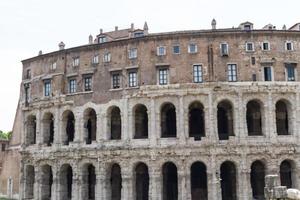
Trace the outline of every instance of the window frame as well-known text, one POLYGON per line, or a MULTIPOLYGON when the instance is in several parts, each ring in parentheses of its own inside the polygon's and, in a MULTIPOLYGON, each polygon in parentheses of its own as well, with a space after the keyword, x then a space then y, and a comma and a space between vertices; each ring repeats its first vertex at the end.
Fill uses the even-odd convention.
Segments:
POLYGON ((193 83, 203 83, 203 68, 202 64, 193 64, 193 83), (195 71, 195 67, 197 67, 197 71, 195 71))
POLYGON ((221 56, 228 56, 229 54, 229 47, 228 43, 224 42, 223 42, 221 43, 220 44, 220 52, 221 56), (223 46, 226 46, 225 50, 226 49, 224 53, 223 49, 223 46))
POLYGON ((104 53, 103 57, 103 61, 104 63, 108 63, 111 62, 111 53, 109 52, 105 52, 107 53, 104 53))
POLYGON ((198 51, 198 47, 196 43, 189 43, 188 46, 188 53, 191 54, 196 54, 198 51), (195 48, 194 47, 194 51, 191 51, 191 47, 193 44, 195 48))
POLYGON ((98 42, 99 44, 107 42, 107 36, 101 36, 98 38, 98 42))
POLYGON ((137 54, 137 48, 132 48, 128 50, 128 58, 131 59, 136 59, 138 55, 137 54))
POLYGON ((297 64, 287 63, 286 62, 285 67, 286 81, 291 82, 296 82, 297 80, 297 72, 296 67, 297 69, 297 64), (292 68, 293 70, 293 79, 290 79, 289 76, 289 70, 287 69, 292 68))
POLYGON ((237 64, 235 63, 228 63, 227 66, 227 81, 230 82, 237 82, 238 80, 237 73, 238 75, 237 68, 237 64), (234 69, 231 67, 235 66, 235 68, 234 69), (233 73, 234 71, 235 73, 235 74, 233 73))
POLYGON ((79 67, 80 65, 80 59, 78 55, 77 57, 73 57, 72 63, 72 67, 79 67))
POLYGON ((254 42, 246 42, 245 47, 246 52, 254 52, 255 50, 254 42), (252 49, 251 51, 248 47, 248 44, 251 44, 252 45, 252 49))
POLYGON ((273 66, 269 65, 262 66, 263 68, 263 81, 267 82, 271 82, 275 80, 274 79, 273 66), (266 68, 270 68, 270 81, 268 78, 266 81, 266 77, 265 70, 266 68))
POLYGON ((165 56, 166 54, 166 46, 158 46, 157 49, 157 56, 165 56), (162 52, 159 50, 163 49, 163 51, 162 52))
POLYGON ((48 97, 52 96, 52 84, 51 79, 47 79, 45 80, 44 81, 44 97, 48 97))
POLYGON ((95 65, 99 64, 99 56, 100 55, 97 54, 93 55, 92 60, 92 64, 95 65))
POLYGON ((288 51, 294 51, 294 46, 292 41, 285 41, 285 50, 288 51), (288 44, 292 45, 291 46, 291 49, 288 49, 288 44))
POLYGON ((172 53, 176 55, 179 55, 180 53, 180 45, 173 45, 172 48, 172 53), (178 52, 175 52, 175 47, 178 47, 178 52))
POLYGON ((169 67, 167 66, 161 66, 157 68, 157 84, 160 85, 168 85, 169 83, 169 67), (165 73, 163 74, 160 73, 163 71, 165 71, 165 73), (162 78, 164 79, 161 79, 162 78))
POLYGON ((71 94, 78 92, 77 91, 77 79, 74 77, 72 77, 68 79, 68 93, 71 94))
POLYGON ((261 47, 262 51, 270 51, 271 49, 270 42, 268 41, 264 41, 263 43, 262 41, 261 47), (264 44, 268 44, 268 49, 264 49, 264 44))
POLYGON ((121 71, 116 71, 118 72, 112 72, 111 75, 111 88, 114 89, 120 89, 121 87, 121 71), (116 80, 115 77, 118 77, 116 80))
POLYGON ((137 87, 138 87, 138 75, 137 70, 130 70, 126 73, 128 73, 128 87, 132 88, 137 87), (131 76, 134 75, 133 77, 131 76))
POLYGON ((93 89, 93 82, 92 75, 85 75, 84 77, 83 75, 84 82, 83 80, 84 84, 84 91, 87 92, 92 91, 93 89), (86 81, 89 80, 88 82, 86 81))

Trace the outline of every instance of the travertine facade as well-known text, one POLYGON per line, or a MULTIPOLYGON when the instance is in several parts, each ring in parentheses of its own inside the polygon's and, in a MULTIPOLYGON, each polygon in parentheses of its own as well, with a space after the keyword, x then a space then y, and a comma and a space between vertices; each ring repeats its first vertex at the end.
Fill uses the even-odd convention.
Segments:
POLYGON ((260 30, 253 30, 253 24, 247 22, 234 29, 216 29, 214 20, 211 30, 174 32, 154 34, 149 34, 147 24, 141 29, 132 28, 105 33, 101 30, 95 41, 89 36, 89 45, 66 49, 62 42, 58 51, 28 59, 23 61, 23 70, 24 78, 22 82, 20 104, 22 129, 21 134, 20 199, 52 199, 63 200, 67 199, 140 200, 196 200, 200 199, 219 200, 235 200, 264 199, 264 176, 268 174, 278 174, 281 179, 281 184, 290 187, 299 188, 299 183, 300 101, 300 76, 297 64, 300 60, 300 30, 275 30, 271 24, 260 30))

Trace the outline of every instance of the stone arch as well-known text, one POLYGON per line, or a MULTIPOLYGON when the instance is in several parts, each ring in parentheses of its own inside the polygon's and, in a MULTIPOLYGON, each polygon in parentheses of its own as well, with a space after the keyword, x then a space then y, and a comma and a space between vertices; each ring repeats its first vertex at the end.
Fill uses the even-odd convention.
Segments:
POLYGON ((277 101, 275 105, 276 124, 276 130, 278 135, 288 135, 290 134, 291 124, 291 107, 289 103, 285 100, 281 99, 282 100, 277 101))
POLYGON ((60 169, 59 176, 59 185, 60 189, 59 193, 60 200, 72 199, 72 195, 73 179, 73 172, 72 167, 68 164, 63 164, 60 169))
POLYGON ((148 200, 149 198, 149 176, 148 167, 145 163, 141 162, 139 162, 136 166, 134 171, 135 181, 135 194, 136 200, 148 200))
POLYGON ((97 125, 97 116, 96 111, 92 108, 87 108, 84 112, 84 126, 85 140, 86 144, 90 144, 93 142, 91 141, 96 141, 97 125))
POLYGON ((25 168, 25 180, 24 185, 25 183, 24 198, 27 199, 34 199, 35 197, 34 191, 35 177, 35 169, 33 165, 26 165, 25 168))
POLYGON ((43 116, 42 123, 43 139, 43 143, 46 144, 48 145, 46 146, 51 146, 53 144, 54 140, 54 117, 52 113, 50 112, 46 112, 43 116))
POLYGON ((237 178, 236 176, 237 172, 236 167, 234 163, 230 161, 226 161, 222 163, 220 169, 221 186, 222 194, 222 200, 237 200, 237 178))
POLYGON ((177 200, 178 198, 178 179, 177 168, 175 164, 171 162, 167 162, 162 166, 163 184, 163 200, 177 200))
POLYGON ((287 160, 283 160, 280 165, 280 178, 281 184, 282 186, 286 186, 288 188, 292 188, 296 186, 296 181, 297 179, 295 169, 296 171, 296 165, 294 161, 286 159, 287 160))
POLYGON ((201 137, 205 137, 205 115, 204 108, 203 104, 197 101, 193 101, 189 106, 189 112, 188 116, 189 120, 189 137, 194 137, 196 141, 197 140, 201 140, 201 137))
POLYGON ((122 181, 121 170, 121 168, 119 164, 114 163, 113 165, 112 163, 110 174, 110 184, 111 200, 121 200, 122 181))
POLYGON ((46 164, 42 166, 41 167, 41 178, 40 182, 41 192, 41 199, 44 200, 51 200, 52 196, 53 178, 53 174, 52 167, 50 165, 46 164))
POLYGON ((119 140, 121 139, 122 131, 122 127, 121 112, 120 108, 116 106, 113 106, 108 109, 108 124, 110 135, 110 139, 115 140, 119 140))
POLYGON ((259 200, 263 200, 265 199, 264 196, 265 178, 265 166, 263 162, 259 160, 257 160, 253 162, 251 166, 250 178, 252 191, 252 197, 255 199, 259 200))
POLYGON ((31 145, 36 144, 36 139, 37 129, 36 131, 37 124, 37 120, 35 115, 30 115, 27 117, 26 126, 26 140, 25 140, 27 145, 31 145))
POLYGON ((234 128, 233 111, 233 107, 231 102, 227 100, 223 100, 217 104, 217 118, 218 132, 219 140, 228 140, 229 138, 229 136, 234 136, 234 128))
POLYGON ((191 194, 192 200, 199 200, 199 199, 203 200, 207 200, 208 198, 207 176, 207 174, 206 165, 202 162, 197 161, 192 164, 190 169, 191 171, 191 194))
POLYGON ((165 138, 172 137, 176 137, 177 133, 176 122, 176 109, 173 103, 164 103, 161 107, 160 111, 161 129, 161 137, 165 138))
POLYGON ((75 133, 75 117, 72 111, 68 110, 67 110, 63 112, 62 119, 63 134, 62 135, 62 141, 64 145, 69 145, 69 143, 74 141, 75 133))
POLYGON ((247 103, 246 119, 247 125, 248 135, 251 136, 263 135, 263 119, 262 121, 263 113, 263 105, 260 101, 256 100, 251 100, 247 103))
POLYGON ((82 170, 82 188, 81 186, 82 197, 86 198, 90 200, 95 200, 96 198, 96 176, 95 167, 94 165, 90 163, 87 163, 83 165, 82 170))
POLYGON ((142 104, 139 104, 135 106, 133 110, 134 116, 134 139, 137 139, 148 138, 148 117, 147 108, 146 106, 142 104))

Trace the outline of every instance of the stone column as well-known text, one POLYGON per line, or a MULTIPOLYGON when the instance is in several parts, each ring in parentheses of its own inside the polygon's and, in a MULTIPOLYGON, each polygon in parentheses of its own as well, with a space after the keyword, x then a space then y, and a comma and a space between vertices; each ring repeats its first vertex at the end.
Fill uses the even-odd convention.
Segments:
MULTIPOLYGON (((249 185, 251 185, 249 181, 250 181, 250 171, 246 169, 238 169, 237 181, 238 189, 237 193, 238 195, 238 199, 243 200, 247 200, 251 199, 252 195, 250 195, 251 191, 250 189, 249 191, 249 185)), ((251 186, 250 187, 251 189, 251 186)))
POLYGON ((102 124, 102 121, 104 121, 104 118, 101 118, 104 116, 100 113, 97 113, 96 116, 97 117, 96 126, 97 127, 96 130, 96 139, 97 143, 102 143, 102 142, 104 138, 105 128, 104 124, 102 124))
POLYGON ((300 141, 300 129, 296 128, 300 126, 300 116, 299 118, 300 110, 300 99, 298 91, 296 94, 296 105, 292 105, 292 109, 295 111, 292 111, 293 116, 292 121, 293 127, 292 131, 294 132, 292 134, 296 136, 294 137, 297 137, 298 144, 300 141))
POLYGON ((241 92, 239 92, 238 95, 238 99, 237 101, 238 105, 233 105, 234 123, 234 132, 235 136, 239 138, 242 143, 246 143, 247 131, 246 112, 246 107, 243 102, 243 97, 241 92))
POLYGON ((184 125, 185 118, 184 107, 183 98, 181 95, 179 98, 179 102, 178 111, 176 112, 178 116, 178 126, 177 124, 178 129, 177 133, 178 135, 180 145, 181 144, 185 144, 186 142, 185 130, 184 125))
POLYGON ((184 169, 180 169, 178 172, 178 200, 187 200, 187 196, 186 181, 187 177, 185 172, 184 169))
POLYGON ((99 166, 97 171, 96 169, 96 192, 95 196, 97 200, 105 200, 110 198, 107 198, 107 190, 106 183, 108 182, 107 180, 105 168, 104 166, 99 166))
POLYGON ((19 177, 20 177, 19 194, 21 199, 25 198, 25 186, 26 182, 25 179, 26 181, 25 172, 25 167, 23 159, 20 164, 20 173, 19 177))
POLYGON ((151 99, 150 104, 150 118, 149 122, 150 124, 149 134, 150 142, 150 146, 155 147, 157 143, 157 138, 159 138, 159 133, 161 132, 157 130, 157 123, 159 123, 159 116, 156 112, 156 108, 155 101, 152 97, 151 99))
POLYGON ((275 106, 272 98, 272 94, 270 91, 268 94, 268 100, 264 108, 265 112, 265 116, 261 116, 265 118, 264 133, 267 137, 268 138, 270 138, 270 140, 272 143, 276 143, 277 142, 276 127, 276 121, 275 110, 275 106))
POLYGON ((129 110, 128 111, 127 115, 128 121, 128 125, 127 129, 128 135, 128 139, 129 141, 133 139, 135 134, 135 130, 134 119, 134 115, 131 109, 129 110))
POLYGON ((123 170, 121 171, 122 175, 122 183, 121 198, 122 200, 126 200, 133 199, 133 175, 132 171, 125 167, 122 167, 123 170), (126 169, 128 170, 125 170, 126 169))
POLYGON ((41 196, 40 191, 41 187, 40 187, 41 185, 40 180, 41 182, 40 171, 38 167, 37 165, 35 168, 34 166, 34 180, 35 178, 34 183, 34 199, 37 200, 41 199, 41 196))
MULTIPOLYGON (((214 117, 214 112, 212 96, 213 95, 212 92, 209 92, 208 97, 208 112, 207 116, 209 116, 205 118, 205 127, 207 127, 206 130, 207 130, 206 135, 208 135, 210 142, 216 143, 218 140, 218 135, 216 130, 215 129, 215 125, 216 121, 214 117)), ((205 111, 207 111, 206 109, 205 111)))
POLYGON ((125 141, 129 141, 128 126, 128 99, 123 99, 121 111, 121 140, 125 141))
POLYGON ((160 171, 160 167, 154 165, 153 167, 149 168, 149 200, 162 200, 162 175, 160 171))
POLYGON ((84 125, 82 121, 82 117, 83 113, 81 113, 81 111, 74 110, 75 124, 74 142, 74 143, 78 143, 77 144, 82 142, 83 140, 82 141, 83 136, 82 138, 83 132, 83 127, 84 125))
MULTIPOLYGON (((72 200, 79 200, 80 194, 79 194, 81 190, 80 189, 81 182, 79 176, 79 169, 73 165, 72 166, 73 177, 72 188, 72 200)), ((77 164, 76 165, 77 167, 77 164)))
POLYGON ((52 166, 53 181, 51 191, 51 200, 59 200, 59 171, 57 167, 54 167, 52 166))
POLYGON ((62 132, 61 127, 61 117, 60 110, 57 106, 55 109, 54 118, 54 144, 56 145, 61 144, 61 136, 62 132))
POLYGON ((217 200, 218 200, 222 199, 221 190, 221 183, 220 172, 220 168, 218 167, 216 167, 216 160, 215 155, 211 155, 211 157, 210 170, 207 170, 207 173, 212 175, 211 176, 210 179, 208 176, 208 199, 217 200), (212 189, 209 189, 210 188, 212 189))
POLYGON ((190 168, 186 168, 186 172, 185 170, 186 175, 185 178, 186 176, 185 181, 186 185, 185 190, 186 198, 185 196, 184 200, 191 200, 192 196, 191 195, 191 172, 190 168))
POLYGON ((40 145, 41 143, 42 145, 42 137, 41 122, 41 110, 39 109, 37 110, 36 119, 36 144, 40 145))

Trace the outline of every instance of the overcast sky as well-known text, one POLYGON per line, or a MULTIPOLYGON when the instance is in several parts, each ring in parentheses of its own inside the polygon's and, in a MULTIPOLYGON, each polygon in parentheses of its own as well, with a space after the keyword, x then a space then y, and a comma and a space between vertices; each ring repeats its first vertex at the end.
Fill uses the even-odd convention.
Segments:
POLYGON ((208 29, 213 18, 217 19, 217 28, 229 28, 234 26, 238 26, 241 22, 250 21, 254 23, 254 28, 260 28, 269 23, 271 23, 281 29, 285 23, 288 28, 300 20, 300 0, 220 0, 104 0, 0 0, 0 92, 1 96, 0 111, 0 130, 11 131, 13 123, 18 100, 21 80, 21 60, 38 55, 39 49, 45 53, 57 50, 59 41, 64 41, 66 48, 87 44, 89 34, 96 35, 101 27, 105 31, 112 31, 116 25, 120 29, 125 28, 129 28, 131 23, 135 23, 135 27, 143 27, 144 22, 148 21, 149 33, 179 30, 200 29, 208 29))

